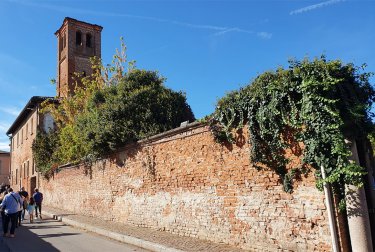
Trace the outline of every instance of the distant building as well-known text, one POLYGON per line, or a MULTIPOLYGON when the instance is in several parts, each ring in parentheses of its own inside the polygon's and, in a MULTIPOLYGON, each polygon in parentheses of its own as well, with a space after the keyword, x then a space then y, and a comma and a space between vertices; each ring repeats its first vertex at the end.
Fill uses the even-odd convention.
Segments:
POLYGON ((68 17, 64 19, 62 26, 55 32, 58 41, 57 52, 57 100, 52 97, 33 96, 26 105, 9 129, 6 134, 11 138, 10 159, 10 175, 8 170, 7 176, 10 177, 10 185, 16 190, 23 186, 26 190, 31 191, 36 187, 39 187, 39 173, 34 161, 32 153, 32 143, 39 131, 48 132, 54 125, 52 116, 48 113, 44 114, 40 112, 41 107, 41 103, 48 99, 56 101, 60 98, 68 97, 74 93, 75 84, 74 77, 74 72, 86 75, 92 74, 90 58, 94 56, 101 57, 101 35, 102 27, 97 25, 79 21, 68 17))
POLYGON ((3 185, 8 185, 9 183, 10 165, 10 154, 9 152, 1 151, 0 149, 0 185, 5 184, 3 185))

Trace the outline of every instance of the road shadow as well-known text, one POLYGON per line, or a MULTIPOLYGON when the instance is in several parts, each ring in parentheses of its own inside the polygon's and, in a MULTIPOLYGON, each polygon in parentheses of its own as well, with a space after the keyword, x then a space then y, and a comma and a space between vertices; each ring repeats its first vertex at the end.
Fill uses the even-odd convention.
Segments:
MULTIPOLYGON (((26 227, 30 230, 37 229, 52 229, 61 227, 61 225, 53 225, 46 226, 32 225, 33 226, 29 225, 26 227)), ((64 226, 66 226, 65 224, 61 224, 64 226)))
MULTIPOLYGON (((47 229, 49 230, 53 228, 58 229, 64 227, 59 225, 51 225, 52 219, 42 220, 37 221, 32 224, 28 224, 26 220, 21 227, 16 228, 15 234, 15 238, 0 237, 0 244, 1 242, 8 247, 9 251, 16 252, 32 251, 55 252, 60 251, 51 244, 44 240, 42 238, 59 237, 77 235, 80 233, 64 233, 56 231, 52 233, 45 234, 39 235, 30 230, 37 229, 47 229)), ((0 219, 1 228, 2 227, 2 223, 0 219)))

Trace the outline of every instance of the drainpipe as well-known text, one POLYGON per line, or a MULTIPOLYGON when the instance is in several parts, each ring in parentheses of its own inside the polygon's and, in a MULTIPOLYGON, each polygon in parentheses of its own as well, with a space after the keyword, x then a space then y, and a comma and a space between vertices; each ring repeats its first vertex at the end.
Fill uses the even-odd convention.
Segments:
MULTIPOLYGON (((375 180, 374 171, 373 169, 374 165, 373 156, 372 158, 373 153, 369 147, 368 146, 368 141, 365 145, 366 156, 365 154, 365 156, 367 172, 368 173, 366 177, 367 177, 369 188, 367 192, 368 193, 366 197, 369 197, 370 200, 368 201, 369 205, 368 204, 371 232, 372 235, 375 235, 375 180)), ((375 240, 373 239, 372 238, 373 242, 372 245, 375 246, 375 240)))
MULTIPOLYGON (((37 134, 40 126, 39 126, 40 124, 39 119, 40 121, 39 114, 39 105, 37 105, 36 108, 36 120, 35 125, 36 123, 35 128, 36 128, 35 133, 35 138, 37 134)), ((36 188, 37 188, 41 187, 39 185, 39 169, 40 168, 36 169, 36 164, 35 167, 35 173, 36 173, 35 175, 37 178, 35 182, 35 184, 36 188)))
MULTIPOLYGON (((329 225, 331 236, 332 248, 334 252, 338 252, 340 251, 338 237, 336 225, 335 220, 334 208, 333 203, 333 199, 331 189, 328 183, 324 183, 324 191, 326 204, 328 213, 328 217, 329 225)), ((323 166, 321 166, 321 168, 322 178, 325 179, 326 177, 325 171, 323 166)))
MULTIPOLYGON (((373 251, 371 233, 368 210, 365 191, 363 187, 359 188, 353 185, 345 185, 345 192, 348 221, 351 245, 353 251, 360 252, 366 252, 373 251)), ((352 155, 350 158, 350 161, 359 165, 359 159, 355 140, 351 141, 345 141, 350 146, 352 155)))
POLYGON ((12 158, 14 150, 13 149, 13 133, 12 136, 9 134, 6 135, 11 139, 10 143, 11 141, 10 149, 10 153, 9 168, 9 184, 10 186, 13 181, 11 181, 12 179, 12 158))

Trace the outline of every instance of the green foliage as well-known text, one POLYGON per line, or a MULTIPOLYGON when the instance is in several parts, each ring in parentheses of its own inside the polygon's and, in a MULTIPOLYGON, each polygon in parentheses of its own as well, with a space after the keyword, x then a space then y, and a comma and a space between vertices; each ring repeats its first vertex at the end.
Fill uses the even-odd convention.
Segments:
POLYGON ((375 130, 373 130, 368 136, 369 141, 372 148, 372 156, 375 157, 375 130))
POLYGON ((51 163, 58 165, 69 163, 90 163, 96 159, 105 157, 112 151, 129 143, 178 127, 182 121, 195 121, 192 111, 186 100, 185 94, 181 92, 176 92, 164 86, 165 79, 154 71, 141 70, 135 69, 134 62, 130 62, 126 72, 124 65, 126 61, 125 45, 122 43, 122 50, 115 55, 112 64, 104 67, 98 59, 93 59, 93 74, 82 79, 80 74, 76 74, 77 84, 74 95, 60 100, 59 106, 46 102, 42 111, 51 113, 57 126, 57 132, 53 135, 57 140, 53 146, 45 145, 45 139, 52 138, 52 135, 41 134, 36 137, 33 148, 37 167, 52 168, 51 163))
POLYGON ((293 179, 295 178, 297 171, 297 169, 291 169, 288 173, 284 175, 283 180, 283 188, 285 192, 291 193, 293 190, 293 179))
POLYGON ((264 164, 278 172, 284 182, 284 189, 290 192, 292 188, 291 181, 295 175, 287 172, 286 166, 289 160, 285 157, 285 149, 290 148, 294 142, 303 142, 305 146, 303 153, 303 161, 311 167, 315 168, 318 179, 317 186, 321 185, 320 167, 324 167, 327 177, 325 182, 332 183, 337 194, 343 194, 345 183, 361 186, 364 169, 357 165, 351 164, 348 159, 350 151, 344 140, 349 139, 362 139, 366 138, 372 127, 370 108, 374 101, 375 93, 373 88, 368 81, 371 74, 362 72, 364 67, 359 68, 351 64, 343 64, 340 60, 329 61, 323 56, 319 59, 298 61, 292 60, 288 69, 280 68, 273 72, 267 72, 260 75, 249 85, 237 91, 232 92, 218 101, 217 106, 211 120, 211 129, 218 141, 226 140, 233 141, 233 129, 242 128, 244 124, 248 124, 251 149, 251 160, 256 165, 260 163, 264 164))
POLYGON ((56 161, 56 157, 53 155, 57 146, 58 142, 58 136, 56 132, 52 131, 48 133, 48 134, 42 131, 38 131, 37 135, 32 145, 32 149, 33 155, 37 169, 37 171, 41 172, 43 176, 48 176, 49 171, 57 165, 56 161))
POLYGON ((163 86, 164 79, 158 76, 157 72, 134 69, 127 73, 120 81, 117 85, 101 90, 94 92, 87 106, 88 113, 81 114, 77 119, 78 132, 82 132, 83 142, 91 146, 90 153, 101 156, 124 145, 138 140, 143 139, 179 126, 182 121, 191 120, 195 120, 190 108, 186 103, 186 99, 184 94, 180 92, 175 92, 163 86))

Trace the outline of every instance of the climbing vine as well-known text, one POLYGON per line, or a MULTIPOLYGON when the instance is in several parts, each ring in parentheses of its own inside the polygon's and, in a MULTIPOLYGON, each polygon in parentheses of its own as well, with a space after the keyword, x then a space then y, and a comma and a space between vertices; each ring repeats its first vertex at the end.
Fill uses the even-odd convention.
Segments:
POLYGON ((49 176, 49 171, 54 168, 55 168, 56 158, 54 154, 58 141, 58 134, 54 131, 50 131, 48 134, 42 131, 38 131, 36 138, 37 140, 33 142, 32 148, 33 152, 34 159, 36 164, 36 168, 38 172, 47 177, 49 176))
POLYGON ((283 182, 285 191, 291 192, 293 188, 292 182, 298 170, 287 171, 288 159, 284 150, 292 147, 293 143, 300 142, 304 144, 302 155, 304 164, 303 168, 307 166, 315 169, 318 188, 322 188, 322 183, 326 182, 332 185, 336 194, 343 200, 344 184, 353 184, 362 187, 362 177, 365 173, 363 168, 349 162, 350 151, 344 139, 364 139, 373 127, 370 110, 375 97, 375 92, 369 81, 370 73, 363 72, 365 66, 357 67, 352 64, 344 64, 338 60, 329 61, 323 56, 313 60, 305 59, 301 61, 293 60, 289 62, 289 69, 280 68, 275 71, 266 72, 258 76, 250 85, 230 93, 218 101, 216 109, 210 120, 211 129, 217 141, 234 141, 232 131, 248 124, 249 141, 251 148, 251 160, 257 168, 262 168, 262 164, 273 169, 280 175, 283 182), (323 182, 320 170, 323 166, 327 177, 323 182))

